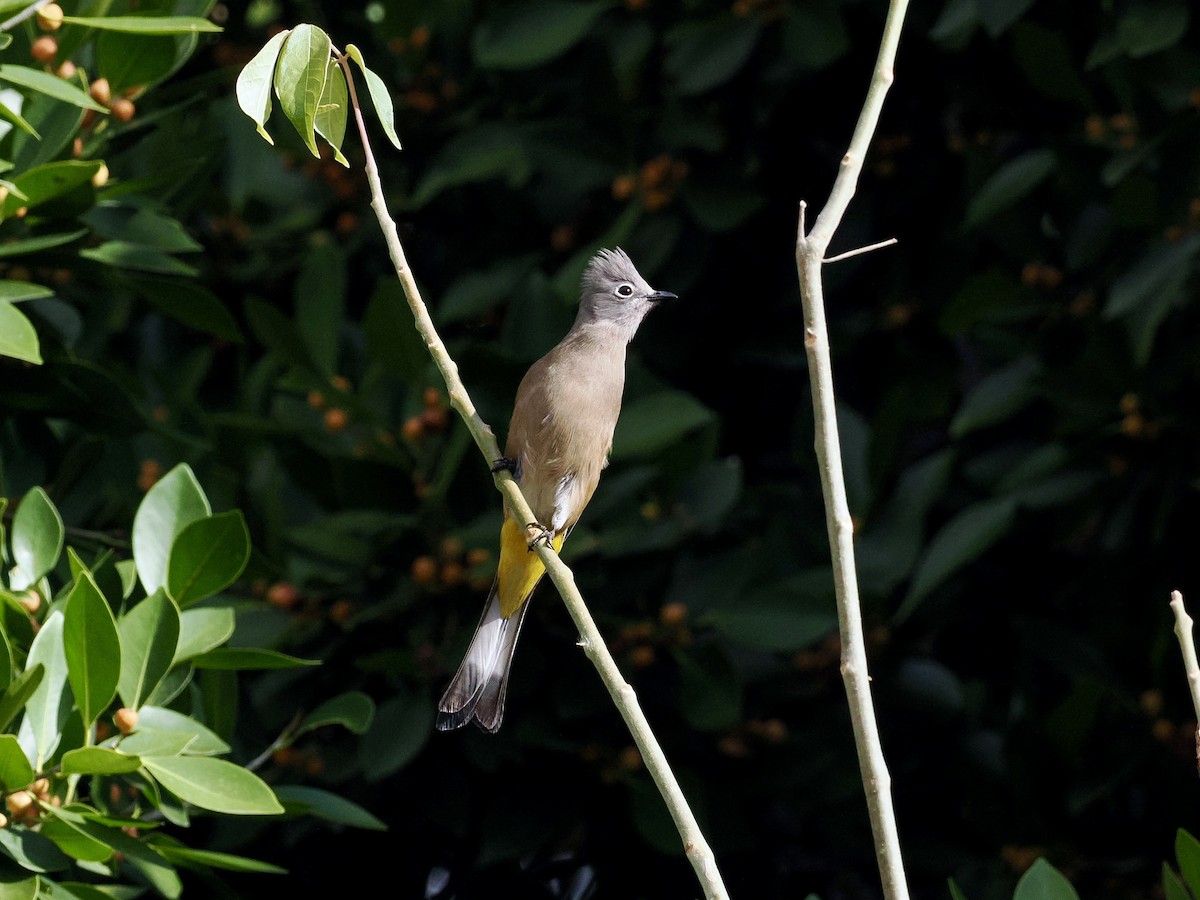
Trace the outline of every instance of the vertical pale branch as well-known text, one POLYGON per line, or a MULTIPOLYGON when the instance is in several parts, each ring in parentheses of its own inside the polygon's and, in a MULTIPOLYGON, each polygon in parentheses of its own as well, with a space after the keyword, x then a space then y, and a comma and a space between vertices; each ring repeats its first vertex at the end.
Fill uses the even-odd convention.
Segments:
POLYGON ((888 89, 893 79, 893 66, 908 0, 891 0, 872 81, 851 140, 827 202, 811 232, 806 233, 805 204, 801 201, 796 256, 805 321, 805 349, 808 357, 815 426, 815 447, 824 498, 837 598, 842 654, 841 670, 848 701, 884 894, 887 900, 906 900, 908 893, 891 795, 890 778, 882 750, 871 695, 855 565, 852 524, 843 477, 828 336, 824 308, 821 269, 828 245, 856 189, 858 177, 888 89))
MULTIPOLYGON (((1185 609, 1182 594, 1177 590, 1172 592, 1170 603, 1176 622, 1174 630, 1181 648, 1187 680, 1197 720, 1200 723, 1200 662, 1198 662, 1193 636, 1193 620, 1185 609)), ((1200 765, 1200 725, 1196 736, 1198 765, 1200 765)))
MULTIPOLYGON (((543 540, 531 546, 536 550, 578 629, 581 647, 595 666, 626 723, 649 772, 664 799, 679 832, 685 852, 709 900, 727 900, 728 896, 712 853, 631 687, 623 678, 576 585, 571 570, 543 540)), ((365 166, 374 210, 396 272, 419 331, 447 387, 450 402, 463 419, 489 465, 499 459, 502 454, 492 429, 479 416, 460 377, 457 367, 438 334, 410 270, 395 224, 388 212, 377 167, 371 149, 348 60, 342 53, 335 53, 346 77, 354 117, 365 153, 365 166)), ((495 484, 518 521, 530 523, 537 521, 518 485, 505 469, 494 473, 495 484)))

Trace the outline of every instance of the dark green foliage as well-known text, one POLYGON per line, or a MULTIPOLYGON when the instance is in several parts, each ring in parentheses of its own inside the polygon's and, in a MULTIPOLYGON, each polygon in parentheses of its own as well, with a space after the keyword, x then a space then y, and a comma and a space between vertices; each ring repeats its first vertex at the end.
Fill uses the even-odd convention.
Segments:
MULTIPOLYGON (((127 530, 147 484, 186 460, 213 504, 198 508, 179 481, 175 516, 145 530, 151 603, 182 606, 177 660, 147 644, 137 659, 167 697, 189 696, 209 730, 247 760, 308 714, 351 728, 293 732, 261 771, 295 819, 261 828, 213 827, 206 849, 276 861, 304 885, 383 868, 397 896, 419 896, 445 876, 447 897, 566 896, 572 876, 604 897, 694 897, 698 890, 664 811, 550 587, 542 587, 524 631, 502 732, 434 734, 432 708, 468 638, 493 571, 500 501, 414 330, 372 216, 353 117, 341 145, 350 167, 312 153, 286 119, 337 133, 302 96, 276 99, 269 147, 236 108, 235 78, 278 28, 315 23, 343 50, 354 43, 380 84, 353 66, 360 99, 388 122, 380 85, 390 89, 400 153, 372 113, 367 124, 408 259, 480 413, 502 437, 520 374, 569 327, 580 271, 595 247, 623 245, 650 281, 682 298, 649 319, 631 348, 625 417, 598 495, 563 550, 697 810, 734 897, 874 896, 878 879, 843 693, 793 254, 798 200, 820 209, 854 125, 874 62, 884 6, 856 0, 641 2, 439 0, 428 4, 231 4, 221 37, 175 36, 135 63, 120 45, 95 44, 115 89, 172 76, 138 101, 138 117, 88 138, 79 161, 70 150, 85 109, 38 96, 21 110, 42 141, 15 127, 0 148, 42 203, 0 222, 0 351, 27 362, 0 360, 0 494, 16 499, 40 484, 70 529, 127 530), (233 547, 218 569, 170 568, 164 548, 215 509, 244 511, 206 526, 233 547), (369 725, 353 708, 318 708, 349 689, 379 704, 369 725), (195 584, 223 591, 221 608, 186 605, 195 584), (389 831, 331 832, 330 822, 369 827, 378 819, 389 831), (100 158, 114 180, 92 188, 100 158)), ((832 254, 894 236, 899 245, 827 267, 826 293, 875 694, 914 896, 973 898, 1065 896, 1060 871, 1081 897, 1184 896, 1194 854, 1175 845, 1180 875, 1162 873, 1179 829, 1198 830, 1192 717, 1167 605, 1171 588, 1200 604, 1195 568, 1200 222, 1200 101, 1195 17, 1183 0, 1136 4, 953 0, 911 8, 881 126, 832 254)), ((117 559, 91 566, 100 594, 135 586, 117 559)), ((4 611, 15 673, 32 638, 4 611)), ((31 31, 17 30, 3 62, 24 65, 31 31)), ((5 563, 34 579, 44 546, 5 563)), ((124 656, 117 693, 136 691, 124 656)), ((48 659, 42 683, 67 676, 48 659)))

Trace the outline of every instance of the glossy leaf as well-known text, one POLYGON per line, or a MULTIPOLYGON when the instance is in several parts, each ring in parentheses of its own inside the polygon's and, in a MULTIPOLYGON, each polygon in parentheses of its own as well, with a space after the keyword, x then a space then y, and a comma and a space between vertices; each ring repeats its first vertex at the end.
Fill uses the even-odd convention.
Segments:
POLYGON ((250 550, 249 532, 241 512, 234 510, 198 519, 184 526, 173 541, 168 560, 166 584, 168 595, 182 608, 208 597, 231 585, 241 573, 249 560, 250 550))
POLYGON ((287 38, 280 53, 275 74, 275 84, 281 108, 313 155, 319 158, 319 151, 314 137, 315 121, 320 99, 324 90, 332 44, 327 34, 315 26, 303 24, 296 27, 287 38))
POLYGON ((1016 512, 1016 503, 1010 498, 1000 498, 974 504, 967 507, 944 526, 931 541, 915 571, 908 593, 896 614, 897 621, 907 618, 928 595, 942 585, 952 574, 975 560, 1011 528, 1016 512))
POLYGON ((31 645, 26 665, 27 672, 40 665, 45 672, 25 704, 26 714, 21 723, 18 736, 25 753, 37 769, 42 769, 60 743, 63 727, 71 711, 71 698, 67 691, 68 671, 63 642, 63 613, 57 610, 52 612, 42 624, 31 645))
POLYGON ((197 269, 152 246, 125 241, 113 240, 104 242, 98 246, 80 251, 80 255, 95 262, 123 270, 131 270, 168 275, 191 276, 197 274, 197 269))
POLYGON ((119 625, 122 647, 121 667, 118 688, 123 706, 138 710, 154 691, 173 663, 180 636, 181 620, 179 610, 163 590, 159 589, 135 605, 119 619, 119 625))
POLYGON ((108 114, 108 109, 94 100, 88 93, 69 81, 39 69, 9 64, 0 64, 0 79, 41 93, 56 100, 104 114, 108 114))
POLYGON ((0 259, 31 254, 58 247, 71 243, 88 234, 88 229, 70 231, 39 235, 34 237, 11 240, 0 244, 0 259))
POLYGON ((0 734, 0 786, 6 791, 16 791, 26 787, 34 780, 35 772, 19 743, 16 736, 9 734, 0 734))
POLYGON ((235 628, 235 615, 232 609, 225 607, 205 607, 185 610, 181 613, 178 643, 174 655, 174 662, 179 662, 207 652, 221 645, 232 636, 235 628))
POLYGON ((1158 2, 1139 3, 1123 8, 1117 27, 1117 38, 1121 46, 1130 57, 1141 58, 1166 49, 1178 43, 1187 31, 1189 20, 1189 4, 1182 2, 1171 2, 1167 0, 1158 0, 1158 2))
POLYGON ((83 572, 78 579, 67 600, 63 624, 64 651, 68 668, 68 678, 85 726, 89 727, 109 705, 116 695, 118 679, 122 668, 122 649, 116 623, 108 604, 89 572, 83 572))
POLYGON ((673 27, 664 38, 669 52, 664 67, 679 94, 686 96, 702 93, 726 83, 747 63, 758 41, 761 26, 755 18, 724 14, 708 20, 687 21, 673 27))
POLYGON ((43 664, 35 662, 12 680, 0 696, 0 728, 7 728, 9 724, 24 707, 26 703, 36 690, 45 676, 46 669, 43 664))
POLYGON ((1182 878, 1195 895, 1200 889, 1200 842, 1185 829, 1177 828, 1174 850, 1176 859, 1182 878))
POLYGON ((230 670, 281 669, 319 665, 321 660, 299 658, 268 649, 237 647, 222 647, 197 656, 191 660, 197 669, 226 669, 230 670))
POLYGON ((147 594, 151 594, 165 583, 169 556, 175 537, 185 526, 198 519, 211 515, 211 508, 195 476, 186 464, 180 464, 168 472, 146 493, 135 515, 132 534, 133 551, 139 575, 147 594))
POLYGON ((337 824, 370 830, 387 830, 387 825, 381 820, 356 803, 328 791, 313 787, 297 785, 283 785, 275 788, 275 793, 284 806, 288 813, 312 815, 337 824))
POLYGON ((949 426, 950 435, 958 439, 974 431, 1003 421, 1021 409, 1037 396, 1037 385, 1042 372, 1041 366, 1035 358, 1023 356, 980 380, 965 398, 949 426))
POLYGON ((0 215, 7 217, 14 215, 18 209, 27 207, 34 208, 49 201, 54 200, 75 189, 90 182, 102 164, 98 161, 67 160, 47 163, 29 170, 16 177, 12 182, 24 196, 9 195, 0 206, 0 215))
POLYGON ((226 341, 240 343, 244 339, 237 321, 226 306, 214 293, 195 283, 175 278, 163 278, 150 276, 129 279, 130 284, 140 295, 164 314, 189 327, 212 335, 226 341))
POLYGON ((230 746, 213 731, 193 718, 171 709, 146 705, 140 709, 138 727, 140 734, 150 736, 157 732, 185 735, 187 739, 186 752, 195 755, 218 755, 230 752, 230 746))
POLYGON ((477 26, 473 37, 472 46, 477 64, 484 68, 517 70, 533 68, 556 58, 582 40, 609 4, 601 2, 566 2, 562 0, 524 0, 496 10, 477 26))
POLYGON ((13 518, 11 540, 13 557, 16 567, 9 575, 9 587, 14 591, 20 591, 35 583, 44 576, 56 565, 62 550, 65 532, 62 520, 54 505, 41 487, 35 487, 29 491, 21 501, 13 518))
POLYGON ((813 570, 791 578, 773 582, 755 590, 748 591, 734 602, 733 598, 701 615, 698 620, 738 644, 764 651, 780 651, 797 650, 810 645, 838 628, 831 575, 826 570, 813 570))
POLYGON ((1194 896, 1185 885, 1184 881, 1164 862, 1162 866, 1162 887, 1165 900, 1194 900, 1194 896))
POLYGON ((1043 149, 1027 152, 1005 164, 986 181, 971 200, 966 213, 965 223, 968 228, 979 225, 1018 202, 1051 175, 1058 163, 1052 151, 1043 149))
POLYGON ((334 158, 344 166, 349 167, 348 161, 341 151, 346 129, 349 100, 344 74, 340 66, 332 57, 327 62, 328 69, 322 93, 319 100, 314 120, 314 127, 317 133, 326 140, 334 152, 334 158))
POLYGON ((365 778, 371 781, 379 780, 396 771, 414 758, 430 738, 433 724, 433 705, 424 697, 404 691, 380 704, 371 726, 359 745, 358 760, 365 778))
POLYGON ((1113 282, 1103 314, 1108 318, 1120 318, 1149 303, 1190 272, 1192 264, 1200 250, 1200 234, 1191 234, 1178 241, 1158 243, 1154 245, 1129 269, 1113 282))
MULTIPOLYGON (((105 862, 112 857, 114 852, 111 847, 87 834, 71 822, 61 817, 50 814, 42 817, 38 832, 50 840, 63 852, 73 859, 93 863, 105 862)), ((53 896, 64 894, 71 900, 93 900, 88 894, 81 895, 78 888, 66 889, 60 884, 53 892, 53 896)), ((94 900, 106 900, 106 895, 101 893, 100 897, 94 900)))
POLYGON ((292 31, 285 30, 273 36, 240 72, 236 82, 236 94, 239 105, 243 112, 255 122, 259 134, 270 144, 275 143, 264 127, 271 114, 274 78, 279 55, 285 41, 292 31))
POLYGON ((221 27, 206 19, 189 16, 104 16, 100 17, 64 16, 62 21, 67 24, 102 30, 107 30, 146 35, 162 35, 204 33, 218 33, 222 31, 221 27))
POLYGON ((1012 900, 1079 900, 1078 894, 1068 880, 1055 868, 1043 858, 1036 861, 1019 879, 1012 900))
POLYGON ((239 872, 251 872, 271 874, 287 874, 287 869, 276 865, 242 856, 210 850, 190 848, 161 841, 154 841, 153 846, 166 860, 180 865, 202 869, 213 868, 239 872))
POLYGON ((330 241, 314 242, 302 263, 294 291, 296 329, 307 348, 310 357, 327 378, 336 374, 343 329, 347 272, 345 254, 330 241))
POLYGON ((136 771, 142 766, 138 756, 103 747, 90 746, 74 749, 63 754, 60 766, 63 775, 110 775, 125 774, 136 771))
MULTIPOLYGON (((390 92, 381 78, 367 66, 362 53, 354 44, 348 44, 345 52, 362 70, 370 98, 385 134, 396 149, 401 149, 401 143, 396 131, 394 110, 390 92)), ((361 106, 361 95, 359 101, 361 106)))
POLYGON ((633 458, 654 454, 682 439, 688 434, 713 421, 714 414, 691 395, 680 391, 664 391, 634 399, 624 405, 614 436, 612 458, 617 459, 633 458))
POLYGON ((145 768, 164 787, 184 800, 201 808, 233 815, 267 815, 278 814, 284 811, 271 789, 256 775, 228 761, 204 757, 150 757, 144 760, 145 768))
POLYGON ((296 736, 317 728, 333 724, 340 725, 357 734, 363 734, 369 729, 375 713, 375 704, 369 696, 361 692, 351 691, 326 700, 305 717, 295 732, 296 736))
POLYGON ((64 870, 71 865, 72 860, 60 850, 52 841, 35 831, 25 828, 0 828, 0 851, 9 856, 27 870, 39 873, 45 873, 64 870))
POLYGON ((40 365, 42 361, 37 333, 29 319, 18 309, 10 303, 0 300, 0 354, 27 362, 40 365))

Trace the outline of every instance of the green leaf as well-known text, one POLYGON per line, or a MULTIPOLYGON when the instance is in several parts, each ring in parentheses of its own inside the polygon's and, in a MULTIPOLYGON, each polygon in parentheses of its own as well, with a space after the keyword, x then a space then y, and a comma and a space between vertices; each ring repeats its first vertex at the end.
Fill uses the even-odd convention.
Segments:
POLYGON ((258 133, 270 144, 275 143, 264 127, 272 111, 271 97, 277 61, 284 42, 290 34, 290 29, 274 35, 240 72, 236 82, 236 94, 239 105, 243 112, 255 122, 258 133))
POLYGON ((76 105, 65 103, 44 94, 33 94, 22 107, 22 115, 41 137, 37 139, 22 132, 13 134, 11 157, 16 172, 23 172, 60 158, 64 150, 79 132, 83 118, 90 112, 76 105))
POLYGON ((40 365, 43 361, 40 355, 40 346, 36 331, 27 317, 10 303, 0 300, 0 354, 31 363, 40 365))
POLYGON ((294 291, 296 329, 307 348, 311 358, 326 377, 336 374, 344 317, 346 282, 346 262, 344 253, 331 241, 313 241, 302 263, 294 291))
POLYGON ((180 626, 178 644, 175 650, 173 662, 179 662, 196 656, 218 647, 231 637, 235 628, 235 614, 231 608, 221 607, 207 607, 182 611, 180 618, 180 626))
POLYGON ((1186 3, 1157 0, 1157 2, 1147 2, 1132 4, 1124 8, 1117 25, 1117 39, 1120 45, 1130 57, 1141 58, 1169 48, 1177 44, 1186 33, 1189 22, 1189 7, 1186 3))
MULTIPOLYGON (((230 752, 230 746, 213 731, 193 718, 170 709, 146 705, 142 707, 139 713, 138 730, 140 735, 152 736, 156 733, 167 733, 186 736, 187 742, 185 747, 186 753, 193 755, 218 755, 230 752)), ((148 753, 144 755, 156 755, 148 753)))
POLYGON ((978 0, 981 20, 989 35, 993 38, 998 37, 1023 16, 1036 0, 978 0))
POLYGON ((354 44, 348 44, 346 52, 362 70, 374 108, 386 135, 397 150, 401 149, 401 143, 396 132, 393 105, 390 92, 381 78, 367 66, 362 53, 354 44))
POLYGON ((73 824, 80 831, 94 840, 123 854, 128 862, 163 896, 172 900, 179 897, 182 892, 182 885, 177 874, 167 861, 146 843, 122 832, 119 828, 106 826, 65 809, 50 809, 52 814, 73 824))
POLYGON ((170 862, 187 867, 202 870, 213 868, 241 872, 253 872, 271 874, 287 874, 287 870, 279 866, 250 858, 216 851, 190 848, 158 840, 154 840, 153 847, 170 862))
POLYGON ((951 896, 951 900, 966 900, 966 896, 953 878, 948 878, 948 888, 951 896))
MULTIPOLYGON (((42 817, 39 827, 39 832, 54 843, 59 849, 73 859, 95 863, 103 862, 113 857, 113 849, 108 845, 96 839, 80 829, 76 824, 58 816, 49 815, 42 817)), ((63 893, 70 900, 82 900, 95 896, 87 893, 81 893, 77 887, 64 892, 60 883, 50 896, 57 898, 63 893)), ((98 900, 105 900, 106 894, 100 893, 98 900)))
POLYGON ((122 752, 142 758, 173 757, 184 755, 193 741, 192 735, 181 731, 141 731, 139 721, 139 728, 129 735, 122 738, 119 745, 122 752))
POLYGON ((244 569, 250 557, 250 541, 248 529, 241 512, 234 510, 193 521, 181 530, 173 543, 168 560, 167 585, 168 594, 181 608, 191 605, 224 589, 234 582, 244 569))
POLYGON ((326 700, 306 716, 295 732, 295 737, 319 727, 336 724, 340 725, 357 734, 363 734, 369 729, 375 712, 374 702, 368 695, 357 691, 351 691, 326 700))
POLYGON ((40 873, 58 871, 68 868, 73 861, 66 855, 51 841, 39 833, 26 828, 0 828, 0 851, 10 857, 27 870, 40 873))
POLYGON ((1028 152, 1005 164, 986 181, 972 199, 966 212, 965 225, 969 228, 975 227, 1008 208, 1030 193, 1053 172, 1057 164, 1056 156, 1050 150, 1042 149, 1028 152))
POLYGON ((1039 859, 1020 877, 1013 895, 1013 900, 1079 900, 1078 894, 1068 880, 1060 872, 1044 859, 1039 859))
POLYGON ((346 129, 349 100, 345 77, 340 65, 331 56, 327 63, 328 69, 322 94, 319 101, 314 121, 314 127, 317 133, 325 139, 334 151, 335 159, 344 166, 349 167, 348 161, 341 151, 346 129))
POLYGON ((403 293, 403 288, 395 277, 380 279, 371 295, 363 319, 363 331, 368 355, 376 363, 390 371, 397 373, 411 385, 416 385, 431 362, 429 355, 419 334, 403 293))
POLYGON ((118 679, 122 668, 122 648, 116 625, 108 603, 89 572, 83 572, 67 599, 63 627, 64 650, 68 668, 68 678, 85 727, 89 728, 116 696, 118 679))
POLYGON ((18 65, 0 64, 0 79, 38 92, 57 100, 82 108, 108 115, 108 109, 94 100, 88 93, 71 82, 42 70, 18 65))
POLYGON ((193 276, 197 274, 197 269, 151 246, 119 240, 109 240, 95 247, 86 248, 80 251, 80 256, 98 263, 122 270, 133 270, 168 275, 193 276))
POLYGON ((679 692, 680 710, 688 724, 698 731, 720 731, 734 727, 742 720, 742 687, 737 672, 724 654, 713 649, 709 653, 702 650, 695 656, 680 651, 674 654, 679 670, 680 683, 679 692))
POLYGON ((316 114, 325 84, 332 45, 327 34, 314 25, 302 24, 294 29, 284 43, 276 68, 275 85, 281 108, 313 155, 320 158, 314 135, 316 114))
POLYGON ((144 760, 145 768, 160 784, 185 801, 201 808, 233 815, 270 815, 282 813, 283 808, 267 784, 252 773, 228 761, 204 757, 172 757, 148 758, 144 760))
POLYGON ((1120 318, 1149 303, 1187 275, 1200 248, 1200 234, 1194 233, 1178 241, 1156 243, 1133 266, 1113 282, 1103 312, 1104 317, 1111 319, 1120 318))
POLYGON ((6 791, 15 791, 25 788, 34 780, 35 772, 15 735, 7 734, 0 734, 0 786, 6 791))
POLYGON ((10 280, 0 280, 0 302, 14 303, 26 300, 54 296, 54 291, 42 285, 22 281, 10 280))
POLYGON ((73 231, 47 234, 0 243, 0 259, 26 255, 61 246, 72 242, 88 234, 88 228, 73 231))
POLYGON ((459 134, 444 145, 412 193, 407 206, 418 210, 443 191, 450 188, 502 178, 510 187, 519 187, 527 181, 532 171, 528 155, 519 135, 511 125, 490 123, 471 128, 459 134))
POLYGON ((678 93, 684 96, 699 94, 726 83, 745 66, 758 42, 761 27, 756 17, 738 17, 728 12, 703 21, 686 21, 671 28, 664 37, 668 52, 664 67, 666 74, 671 78, 678 93))
POLYGON ((132 773, 141 767, 141 761, 138 756, 103 747, 89 746, 71 750, 63 754, 60 766, 63 775, 112 775, 132 773))
POLYGON ((244 338, 236 320, 224 303, 213 293, 203 286, 189 280, 144 276, 128 279, 130 286, 162 313, 191 328, 234 343, 242 343, 244 338))
POLYGON ((116 16, 96 17, 64 16, 63 23, 97 29, 147 35, 161 35, 207 33, 220 33, 223 29, 207 19, 189 16, 116 16))
POLYGON ((961 438, 975 430, 1007 420, 1011 415, 1024 407, 1037 396, 1037 385, 1042 375, 1042 366, 1035 357, 1024 356, 981 379, 965 398, 950 424, 949 431, 954 438, 961 438))
POLYGON ((313 787, 294 785, 283 785, 275 788, 275 793, 289 814, 313 815, 325 820, 346 826, 371 830, 388 830, 385 823, 357 804, 333 793, 313 787))
POLYGON ((909 591, 896 614, 897 622, 906 619, 928 595, 941 585, 954 573, 976 559, 1011 528, 1016 513, 1016 502, 1010 498, 999 498, 973 504, 962 511, 943 527, 931 541, 915 571, 909 591))
POLYGON ((122 647, 121 667, 118 688, 123 705, 133 709, 140 709, 173 664, 181 630, 181 616, 175 604, 160 588, 135 605, 120 618, 119 625, 122 647))
POLYGON ((612 458, 623 459, 651 456, 683 439, 686 435, 714 421, 714 413, 689 394, 679 391, 663 391, 638 398, 624 407, 617 425, 613 443, 612 458))
POLYGON ((70 696, 66 693, 68 674, 63 642, 63 614, 56 609, 44 620, 31 645, 26 665, 28 671, 40 664, 44 668, 44 674, 26 703, 26 715, 22 721, 18 735, 23 749, 38 771, 43 768, 60 742, 63 728, 71 709, 70 696))
POLYGON ((1194 895, 1200 892, 1200 842, 1185 829, 1179 828, 1176 833, 1175 854, 1181 875, 1194 895))
POLYGON ((422 695, 404 690, 380 705, 371 726, 359 743, 358 762, 367 781, 376 781, 394 772, 415 758, 428 740, 433 730, 433 704, 422 695))
POLYGON ((99 161, 67 160, 47 163, 28 170, 15 178, 12 182, 27 199, 10 194, 0 206, 0 216, 9 217, 22 207, 34 207, 55 199, 89 182, 103 163, 99 161))
POLYGON ((196 39, 195 35, 179 36, 153 36, 104 30, 95 40, 96 67, 100 75, 108 79, 114 96, 130 88, 144 88, 156 84, 175 72, 187 59, 195 47, 196 39))
POLYGON ((193 658, 192 662, 197 669, 258 670, 268 670, 320 665, 320 660, 299 658, 276 651, 267 649, 236 647, 225 647, 212 650, 193 658))
POLYGON ((16 566, 9 574, 9 588, 14 591, 20 591, 35 583, 49 572, 56 564, 62 551, 65 530, 60 515, 42 487, 35 487, 28 492, 18 506, 13 520, 11 538, 13 558, 16 566))
POLYGON ((1162 879, 1163 895, 1166 900, 1194 900, 1194 895, 1190 892, 1177 874, 1176 874, 1165 861, 1162 865, 1162 879))
POLYGON ((698 623, 714 629, 730 640, 747 647, 770 652, 793 651, 810 645, 837 629, 837 618, 831 573, 823 569, 814 569, 746 592, 737 601, 713 608, 698 617, 698 623))
POLYGON ((4 104, 0 103, 0 119, 7 121, 16 126, 35 139, 40 140, 40 136, 36 130, 27 120, 4 104))
POLYGON ((563 0, 525 0, 496 8, 476 29, 471 42, 477 64, 483 68, 516 70, 533 68, 555 59, 584 38, 597 19, 611 4, 604 2, 567 2, 563 0))
POLYGON ((6 728, 20 711, 24 708, 27 702, 39 686, 45 674, 45 666, 38 663, 31 666, 27 666, 26 670, 13 679, 0 697, 0 728, 6 728))
POLYGON ((196 520, 211 515, 211 507, 190 467, 181 463, 172 469, 153 486, 143 499, 135 515, 132 533, 132 547, 140 578, 148 595, 164 585, 171 547, 177 534, 187 525, 196 520))

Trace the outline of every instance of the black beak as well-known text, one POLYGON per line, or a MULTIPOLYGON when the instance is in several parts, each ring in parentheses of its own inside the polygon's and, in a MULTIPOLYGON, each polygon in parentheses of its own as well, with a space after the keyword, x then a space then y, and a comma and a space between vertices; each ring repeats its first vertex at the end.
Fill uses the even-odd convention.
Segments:
POLYGON ((655 291, 647 295, 646 299, 652 302, 657 302, 670 299, 673 300, 678 299, 676 294, 668 291, 655 291))

